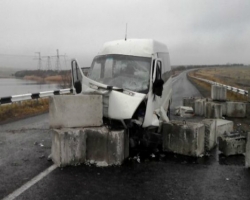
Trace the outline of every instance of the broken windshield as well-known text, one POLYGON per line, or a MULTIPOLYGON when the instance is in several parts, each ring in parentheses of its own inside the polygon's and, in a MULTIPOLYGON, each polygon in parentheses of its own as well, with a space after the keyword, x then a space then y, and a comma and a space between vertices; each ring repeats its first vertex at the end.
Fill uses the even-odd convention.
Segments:
POLYGON ((127 89, 133 91, 147 93, 149 86, 149 79, 151 62, 151 58, 123 55, 104 55, 102 56, 98 56, 93 60, 91 68, 88 77, 98 82, 111 86, 127 89))

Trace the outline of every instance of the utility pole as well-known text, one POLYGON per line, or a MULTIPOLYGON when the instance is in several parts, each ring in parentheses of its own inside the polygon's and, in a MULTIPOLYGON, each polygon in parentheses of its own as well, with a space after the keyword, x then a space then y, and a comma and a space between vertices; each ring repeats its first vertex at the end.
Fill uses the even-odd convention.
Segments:
POLYGON ((60 71, 61 70, 60 57, 65 55, 59 55, 59 51, 57 48, 56 52, 57 50, 57 55, 55 56, 50 56, 52 57, 56 57, 56 67, 55 67, 57 71, 60 71))
POLYGON ((43 58, 47 58, 47 70, 51 70, 52 69, 51 66, 51 59, 50 61, 51 56, 43 56, 43 58))
POLYGON ((34 53, 38 54, 38 58, 36 58, 38 61, 38 70, 42 70, 42 62, 41 53, 40 52, 36 52, 34 53))

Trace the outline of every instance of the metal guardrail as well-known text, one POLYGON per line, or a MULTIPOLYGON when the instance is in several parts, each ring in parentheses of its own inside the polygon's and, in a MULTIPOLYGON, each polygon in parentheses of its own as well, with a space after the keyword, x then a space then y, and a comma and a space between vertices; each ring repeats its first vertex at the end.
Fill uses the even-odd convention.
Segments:
POLYGON ((246 90, 241 89, 234 87, 226 85, 212 81, 205 79, 191 76, 194 78, 208 83, 210 83, 212 85, 216 85, 221 86, 227 88, 227 90, 229 90, 243 95, 248 96, 248 91, 246 90))
POLYGON ((30 93, 26 94, 16 95, 5 97, 1 97, 0 100, 0 105, 2 104, 6 104, 21 101, 35 99, 37 99, 51 96, 58 95, 73 93, 73 89, 69 88, 65 89, 64 89, 52 91, 47 91, 36 93, 30 93))

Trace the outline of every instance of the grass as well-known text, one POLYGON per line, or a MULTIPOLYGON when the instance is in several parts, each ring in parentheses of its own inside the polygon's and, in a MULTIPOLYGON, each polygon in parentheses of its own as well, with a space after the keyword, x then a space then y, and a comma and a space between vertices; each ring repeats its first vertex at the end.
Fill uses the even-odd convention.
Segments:
POLYGON ((30 116, 43 113, 48 112, 49 108, 49 102, 48 98, 44 99, 29 100, 21 102, 17 102, 10 104, 5 105, 0 105, 0 123, 8 122, 10 120, 15 120, 24 118, 30 116))
POLYGON ((203 78, 217 82, 235 87, 246 90, 250 89, 250 67, 238 66, 236 67, 223 67, 211 68, 207 68, 196 70, 192 72, 195 77, 198 77, 203 78))
MULTIPOLYGON (((192 78, 195 77, 199 77, 214 81, 218 82, 220 81, 217 79, 216 79, 210 75, 207 74, 203 76, 200 76, 196 75, 200 72, 197 73, 197 71, 192 71, 188 73, 189 79, 197 88, 200 92, 205 98, 210 98, 211 96, 211 84, 192 78)), ((247 101, 247 96, 227 90, 227 99, 231 101, 239 101, 243 102, 247 101)), ((225 84, 227 83, 220 82, 221 83, 225 84)), ((199 69, 198 71, 200 71, 199 69)))

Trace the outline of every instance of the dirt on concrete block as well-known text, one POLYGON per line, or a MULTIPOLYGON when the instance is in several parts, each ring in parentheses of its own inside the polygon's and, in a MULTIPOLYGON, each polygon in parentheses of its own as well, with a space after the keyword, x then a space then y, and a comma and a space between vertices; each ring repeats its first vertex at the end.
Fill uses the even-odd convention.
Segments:
POLYGON ((205 129, 204 124, 200 123, 194 123, 190 122, 184 123, 181 121, 171 121, 171 123, 163 123, 162 131, 163 137, 163 151, 171 152, 184 155, 198 157, 198 156, 202 156, 204 153, 204 147, 205 129))

